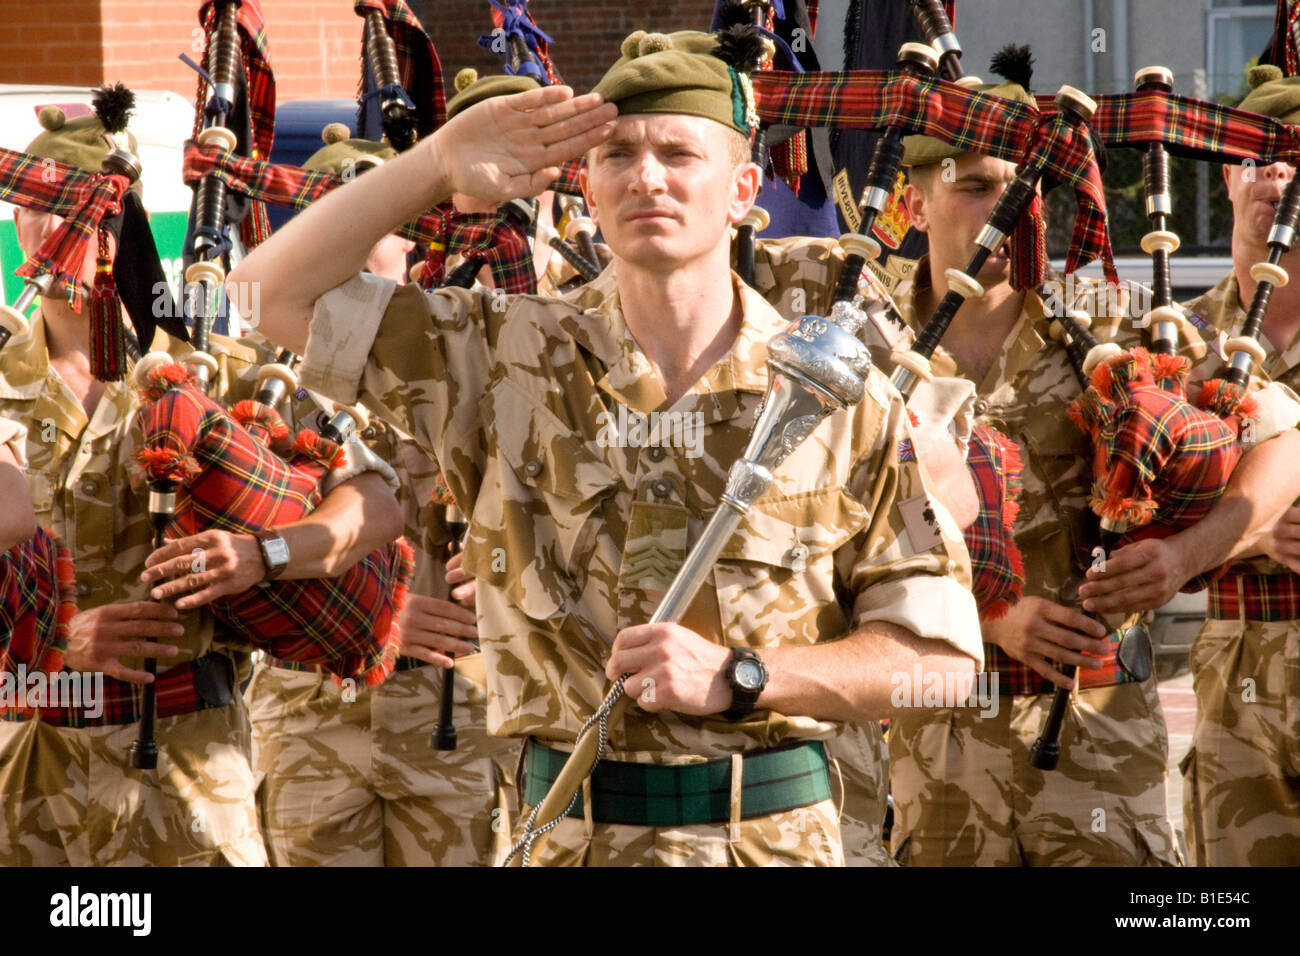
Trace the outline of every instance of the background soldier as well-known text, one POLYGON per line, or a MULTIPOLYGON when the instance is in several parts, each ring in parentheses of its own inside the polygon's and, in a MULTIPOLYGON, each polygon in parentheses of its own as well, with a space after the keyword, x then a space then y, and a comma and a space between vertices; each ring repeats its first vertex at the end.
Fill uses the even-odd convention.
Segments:
MULTIPOLYGON (((485 675, 474 641, 473 583, 461 583, 451 595, 444 579, 447 533, 443 507, 436 498, 438 464, 399 431, 375 420, 363 434, 374 452, 395 469, 407 540, 415 550, 416 569, 401 617, 402 656, 389 679, 374 688, 342 687, 319 668, 271 658, 257 668, 246 694, 252 720, 254 763, 260 780, 259 806, 270 859, 274 865, 486 865, 509 835, 518 744, 487 737, 485 675), (432 750, 429 734, 438 720, 444 669, 452 664, 456 655, 454 721, 459 739, 455 752, 432 750)), ((364 171, 396 158, 388 144, 350 137, 336 123, 323 132, 327 144, 308 160, 305 168, 325 172, 364 171)), ((376 243, 365 263, 368 273, 403 282, 410 241, 390 233, 376 243)), ((310 394, 296 409, 308 426, 325 414, 314 405, 328 401, 310 394)))
MULTIPOLYGON (((987 669, 999 675, 1000 706, 994 716, 971 709, 906 712, 891 723, 892 792, 897 806, 892 848, 898 861, 916 865, 1056 865, 1180 863, 1180 854, 1165 808, 1166 736, 1154 682, 1131 683, 1116 663, 1114 634, 1076 608, 1073 598, 1091 547, 1087 530, 1094 520, 1086 507, 1092 447, 1064 413, 1080 390, 1063 348, 1050 340, 1043 302, 1036 293, 1011 288, 1006 254, 994 254, 977 276, 986 292, 963 303, 935 358, 936 374, 958 374, 976 383, 978 419, 1012 437, 1022 448, 1024 486, 1015 540, 1024 556, 1025 595, 1003 619, 983 622, 987 669), (1059 767, 1046 773, 1029 766, 1029 747, 1040 731, 1053 685, 1072 686, 1057 668, 1064 662, 1080 666, 1080 689, 1067 717, 1059 767)), ((1016 170, 1010 162, 958 150, 930 137, 906 138, 907 202, 915 227, 928 234, 930 253, 894 293, 906 324, 918 331, 947 290, 946 268, 964 269, 979 229, 1016 170)), ((1097 338, 1131 346, 1142 343, 1121 312, 1093 316, 1097 338)), ((1032 105, 1023 85, 1007 81, 981 90, 1032 105)))
MULTIPOLYGON (((105 673, 102 715, 54 707, 32 714, 7 711, 0 725, 0 793, 5 798, 0 860, 13 864, 95 864, 266 863, 254 805, 246 713, 236 687, 247 666, 247 650, 224 639, 209 614, 189 611, 193 590, 249 587, 266 574, 255 537, 213 534, 204 550, 207 572, 192 575, 193 556, 188 550, 169 567, 154 569, 149 580, 183 574, 167 588, 168 596, 185 595, 177 607, 153 600, 141 574, 152 549, 147 489, 132 477, 139 434, 133 425, 138 404, 130 379, 104 384, 89 375, 89 307, 74 313, 58 280, 44 297, 26 343, 9 343, 0 356, 0 415, 28 423, 28 481, 39 522, 51 525, 69 547, 76 563, 79 610, 71 625, 66 664, 72 671, 105 673), (137 733, 139 686, 152 679, 138 666, 142 656, 160 657, 157 737, 161 746, 157 771, 130 770, 127 752, 137 733)), ((284 575, 306 577, 338 572, 391 537, 397 508, 387 490, 362 477, 336 491, 311 518, 281 530, 294 557, 284 575), (361 528, 346 542, 336 527, 361 528)), ((41 116, 46 129, 26 151, 97 172, 111 144, 97 115, 64 122, 61 111, 46 109, 41 116)), ((252 352, 214 335, 210 348, 219 362, 213 392, 228 401, 252 394, 252 352)), ((17 209, 14 217, 20 243, 29 254, 58 226, 58 219, 17 209)), ((153 344, 183 358, 189 346, 160 332, 153 344)), ((92 243, 80 278, 89 285, 97 261, 92 243)), ((110 257, 133 253, 110 242, 110 257)))
MULTIPOLYGON (((1211 584, 1208 617, 1190 652, 1198 708, 1192 748, 1181 764, 1184 777, 1184 818, 1189 854, 1196 865, 1279 865, 1300 863, 1300 596, 1300 510, 1293 458, 1283 457, 1281 441, 1271 441, 1250 453, 1237 474, 1252 481, 1248 500, 1254 513, 1282 515, 1257 536, 1246 534, 1227 575, 1211 584), (1247 463, 1275 444, 1279 458, 1247 470, 1247 463)), ((1296 171, 1284 163, 1222 167, 1233 211, 1232 270, 1216 287, 1186 305, 1192 320, 1212 346, 1208 362, 1194 372, 1209 377, 1222 366, 1224 341, 1240 333, 1255 286, 1249 268, 1266 259, 1276 205, 1296 171)), ((1134 607, 1158 607, 1201 564, 1213 567, 1232 556, 1236 535, 1199 527, 1160 542, 1141 542, 1108 563, 1107 573, 1080 590, 1105 610, 1119 593, 1134 607)), ((1274 289, 1259 340, 1268 355, 1254 373, 1267 380, 1300 387, 1300 288, 1294 283, 1274 289)), ((1300 78, 1282 79, 1278 68, 1264 65, 1248 71, 1252 90, 1239 106, 1293 124, 1300 123, 1300 78)), ((1294 276, 1300 267, 1300 252, 1294 246, 1280 264, 1294 276)), ((1294 431, 1283 436, 1295 447, 1294 431)))

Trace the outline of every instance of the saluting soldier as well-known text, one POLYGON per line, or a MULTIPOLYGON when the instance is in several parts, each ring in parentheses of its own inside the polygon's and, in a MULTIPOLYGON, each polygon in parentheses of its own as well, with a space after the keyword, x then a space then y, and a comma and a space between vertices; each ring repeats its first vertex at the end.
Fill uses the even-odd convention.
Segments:
POLYGON ((899 453, 910 427, 897 394, 873 371, 863 403, 825 425, 782 465, 774 490, 756 506, 680 624, 644 625, 723 489, 727 468, 742 452, 768 377, 765 343, 786 323, 728 270, 729 233, 755 199, 761 173, 748 159, 756 119, 746 85, 708 34, 646 35, 638 30, 593 94, 581 98, 557 87, 489 100, 461 114, 416 148, 314 206, 237 268, 232 280, 263 281, 267 330, 305 355, 304 380, 342 400, 358 396, 434 452, 472 523, 464 564, 477 577, 479 629, 487 667, 489 731, 526 740, 523 808, 538 803, 582 724, 600 703, 608 679, 626 672, 636 700, 577 810, 550 833, 540 861, 571 864, 842 863, 841 841, 824 743, 848 720, 874 720, 890 711, 891 674, 945 672, 967 687, 981 655, 964 545, 913 459, 899 453), (498 201, 535 191, 555 177, 559 163, 587 152, 587 202, 614 256, 607 295, 594 307, 524 296, 493 309, 494 297, 453 290, 428 295, 356 273, 373 239, 455 192, 498 201), (676 412, 699 435, 650 445, 639 431, 608 440, 622 413, 676 412), (651 794, 684 793, 695 775, 706 777, 709 800, 654 800, 651 794), (734 678, 741 660, 758 676, 748 689, 734 678), (759 782, 785 777, 780 794, 759 782))
MULTIPOLYGON (((518 743, 487 737, 485 677, 476 645, 472 580, 450 589, 447 584, 445 508, 437 497, 438 464, 405 435, 375 419, 362 434, 373 451, 394 469, 406 540, 415 551, 416 568, 401 616, 401 653, 394 672, 378 687, 341 686, 318 667, 272 658, 257 667, 246 694, 252 722, 254 763, 260 782, 259 804, 269 857, 274 865, 487 865, 508 838, 515 800, 513 776, 518 757, 518 743), (453 719, 459 743, 451 753, 430 748, 430 733, 439 718, 444 669, 454 663, 456 668, 453 719)), ((398 155, 387 143, 349 137, 346 127, 332 123, 322 134, 326 144, 304 163, 310 170, 361 175, 398 155)), ((403 283, 411 241, 391 233, 376 242, 365 262, 367 273, 403 283)), ((310 392, 294 409, 308 428, 327 417, 328 400, 310 392)))

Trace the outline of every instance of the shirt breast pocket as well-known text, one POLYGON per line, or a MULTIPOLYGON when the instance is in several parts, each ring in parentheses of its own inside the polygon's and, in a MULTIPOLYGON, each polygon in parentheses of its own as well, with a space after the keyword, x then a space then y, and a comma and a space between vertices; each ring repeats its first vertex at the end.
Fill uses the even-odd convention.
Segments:
POLYGON ((827 488, 787 495, 766 495, 752 507, 720 555, 713 572, 721 617, 722 633, 726 643, 760 647, 787 644, 806 645, 841 636, 847 628, 853 600, 837 577, 835 552, 867 526, 867 508, 840 488, 827 488))
POLYGON ((1092 451, 1086 437, 1061 415, 1034 416, 1018 438, 1030 457, 1023 470, 1024 486, 1017 523, 1016 539, 1022 552, 1047 557, 1052 567, 1066 560, 1077 570, 1088 567, 1096 520, 1088 506, 1088 497, 1093 482, 1092 451))
POLYGON ((54 485, 48 475, 40 472, 29 472, 27 476, 33 507, 38 523, 42 525, 47 525, 51 522, 54 502, 54 485))
POLYGON ((603 502, 615 493, 621 479, 578 432, 551 411, 536 403, 518 383, 508 379, 497 382, 485 400, 486 419, 495 440, 497 460, 475 506, 473 531, 465 559, 467 568, 503 587, 525 613, 540 621, 563 614, 569 601, 581 593, 592 566, 604 520, 600 512, 603 502), (506 569, 492 574, 494 550, 502 560, 494 563, 506 569))

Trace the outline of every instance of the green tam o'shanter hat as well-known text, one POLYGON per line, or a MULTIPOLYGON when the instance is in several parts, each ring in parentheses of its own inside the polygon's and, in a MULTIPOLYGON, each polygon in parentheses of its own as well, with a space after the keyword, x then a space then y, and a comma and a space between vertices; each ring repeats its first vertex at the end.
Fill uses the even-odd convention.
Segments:
POLYGON ((772 44, 751 28, 737 24, 715 34, 687 31, 665 34, 635 31, 621 43, 621 56, 593 89, 607 101, 617 104, 621 115, 644 113, 675 113, 709 118, 748 137, 758 125, 758 119, 748 75, 772 55, 772 44))
POLYGON ((134 94, 120 83, 115 85, 95 90, 93 98, 94 113, 69 120, 61 107, 51 105, 41 109, 37 117, 43 131, 29 143, 24 151, 37 157, 49 158, 95 174, 104 171, 104 160, 111 155, 122 166, 115 166, 111 171, 132 172, 135 192, 141 191, 138 180, 141 171, 138 156, 138 143, 126 127, 135 103, 134 94))
POLYGON ((365 139, 351 137, 349 128, 344 124, 335 122, 327 125, 322 132, 322 139, 326 145, 314 153, 304 164, 304 168, 314 171, 343 174, 350 169, 357 172, 379 165, 397 156, 396 150, 386 142, 377 142, 365 139))
POLYGON ((488 99, 498 96, 518 94, 539 88, 541 84, 534 77, 523 75, 495 75, 480 77, 475 69, 467 68, 456 73, 454 84, 457 92, 447 103, 447 119, 449 120, 470 107, 488 99))
POLYGON ((1258 65, 1247 70, 1247 77, 1251 90, 1238 105, 1240 109, 1271 117, 1289 125, 1300 125, 1300 77, 1285 77, 1281 69, 1271 65, 1258 65))
MULTIPOLYGON (((1001 83, 981 83, 978 77, 967 76, 958 82, 979 92, 1021 103, 1036 108, 1035 100, 1029 91, 1032 78, 1033 62, 1029 47, 1009 45, 994 55, 990 64, 991 70, 1004 78, 1001 83)), ((912 135, 904 138, 904 154, 902 160, 903 166, 918 167, 940 162, 944 159, 961 155, 964 151, 960 148, 926 135, 912 135)))

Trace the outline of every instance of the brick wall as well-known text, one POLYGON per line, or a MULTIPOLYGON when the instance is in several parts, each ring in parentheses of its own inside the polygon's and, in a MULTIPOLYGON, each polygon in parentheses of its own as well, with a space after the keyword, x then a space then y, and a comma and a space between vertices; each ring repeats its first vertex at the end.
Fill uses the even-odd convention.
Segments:
MULTIPOLYGON (((664 0, 652 3, 623 0, 531 0, 529 5, 540 27, 555 39, 551 57, 562 78, 580 92, 591 88, 618 55, 618 45, 627 34, 637 29, 668 32, 683 29, 707 29, 714 5, 710 0, 664 0)), ((487 0, 407 0, 433 38, 443 64, 449 94, 451 79, 459 68, 470 65, 482 72, 500 72, 500 58, 476 45, 477 36, 488 32, 491 24, 487 0)))
MULTIPOLYGON (((0 30, 0 83, 41 83, 88 86, 118 80, 140 89, 167 89, 193 97, 195 75, 176 58, 182 51, 197 59, 202 52, 194 50, 198 0, 44 0, 4 0, 4 26, 0 30)), ((348 0, 262 0, 272 63, 281 100, 355 95, 362 24, 348 0)), ((666 30, 707 27, 712 8, 710 0, 668 0, 651 5, 617 0, 533 0, 531 6, 540 25, 555 38, 554 61, 563 78, 580 91, 591 87, 617 55, 618 42, 634 29, 666 30)), ((452 75, 462 66, 474 66, 482 72, 500 72, 499 58, 476 45, 477 36, 488 31, 491 22, 487 0, 408 0, 434 39, 444 66, 449 94, 452 75)))

